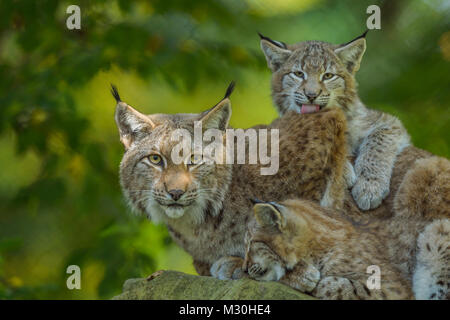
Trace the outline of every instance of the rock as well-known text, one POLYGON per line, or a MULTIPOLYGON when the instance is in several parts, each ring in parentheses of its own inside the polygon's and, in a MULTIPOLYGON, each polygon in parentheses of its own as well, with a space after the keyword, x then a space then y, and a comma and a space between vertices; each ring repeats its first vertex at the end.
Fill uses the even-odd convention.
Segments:
POLYGON ((210 277, 190 275, 174 271, 162 271, 154 274, 148 278, 130 279, 125 282, 123 288, 123 293, 113 298, 115 300, 156 300, 160 299, 171 300, 221 300, 230 299, 253 300, 308 300, 313 298, 278 282, 260 282, 249 279, 231 280, 220 280, 210 277))

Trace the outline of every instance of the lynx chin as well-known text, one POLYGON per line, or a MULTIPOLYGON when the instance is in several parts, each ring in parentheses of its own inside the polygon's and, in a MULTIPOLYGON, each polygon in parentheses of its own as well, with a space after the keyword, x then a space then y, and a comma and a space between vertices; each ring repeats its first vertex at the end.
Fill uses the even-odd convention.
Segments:
POLYGON ((388 194, 392 172, 397 155, 410 144, 410 138, 399 119, 391 115, 367 108, 360 100, 357 93, 355 75, 360 66, 361 60, 366 48, 366 33, 345 44, 337 45, 319 41, 306 41, 288 45, 282 42, 273 40, 261 35, 261 48, 265 55, 268 66, 272 72, 272 94, 275 105, 280 115, 290 110, 303 114, 318 112, 331 106, 341 108, 345 113, 348 124, 348 138, 351 154, 355 157, 354 168, 350 163, 346 163, 346 178, 352 187, 352 195, 361 210, 368 210, 378 207, 388 194))

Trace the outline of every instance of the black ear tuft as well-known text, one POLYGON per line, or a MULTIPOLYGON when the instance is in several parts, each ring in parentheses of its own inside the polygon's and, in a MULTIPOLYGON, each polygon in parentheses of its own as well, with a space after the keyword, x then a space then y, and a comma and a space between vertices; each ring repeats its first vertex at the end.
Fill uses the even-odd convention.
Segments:
POLYGON ((361 36, 361 38, 365 38, 366 36, 369 31, 369 29, 367 29, 361 36))
POLYGON ((265 36, 258 32, 258 36, 259 35, 261 40, 265 40, 273 44, 278 47, 282 48, 283 49, 287 49, 287 45, 284 42, 278 41, 273 40, 265 36))
POLYGON ((366 38, 366 36, 369 31, 369 29, 367 29, 363 34, 359 36, 344 44, 339 47, 343 47, 357 40, 362 38, 366 38))
POLYGON ((261 40, 264 40, 262 39, 267 40, 269 41, 270 39, 266 37, 259 32, 257 32, 261 40))
POLYGON ((117 103, 121 102, 121 98, 120 97, 117 89, 115 85, 111 84, 111 92, 117 103))
POLYGON ((250 198, 249 200, 251 201, 253 205, 257 204, 258 203, 264 203, 264 202, 256 198, 250 198))
POLYGON ((221 100, 227 99, 225 98, 229 98, 229 97, 232 93, 234 89, 235 85, 235 81, 232 81, 229 85, 226 91, 224 98, 221 100))

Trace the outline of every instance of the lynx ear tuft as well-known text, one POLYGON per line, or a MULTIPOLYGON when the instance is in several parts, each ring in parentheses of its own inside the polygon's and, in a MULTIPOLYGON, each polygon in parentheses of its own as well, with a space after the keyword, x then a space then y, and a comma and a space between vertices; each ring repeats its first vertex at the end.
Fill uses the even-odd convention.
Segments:
POLYGON ((278 41, 273 40, 265 36, 258 32, 258 34, 261 40, 265 40, 281 48, 286 49, 287 49, 287 46, 284 42, 278 41))
POLYGON ((249 199, 253 205, 260 203, 264 203, 264 202, 256 198, 251 198, 249 199))
POLYGON ((121 98, 120 97, 116 86, 112 84, 111 85, 111 92, 117 103, 121 102, 121 98))
POLYGON ((228 87, 225 95, 223 99, 216 105, 210 109, 202 113, 200 120, 202 122, 202 126, 204 130, 213 129, 217 129, 223 131, 227 129, 231 115, 231 103, 229 97, 234 89, 235 83, 233 80, 228 87))
POLYGON ((359 37, 365 38, 366 36, 369 31, 369 29, 368 29, 359 37))
POLYGON ((290 56, 292 52, 288 50, 286 45, 284 43, 272 40, 260 34, 261 40, 260 45, 263 52, 265 56, 268 66, 272 72, 279 70, 282 65, 290 56))
POLYGON ((233 91, 234 91, 235 85, 235 81, 231 81, 231 82, 228 87, 225 94, 224 98, 222 100, 229 98, 233 91))

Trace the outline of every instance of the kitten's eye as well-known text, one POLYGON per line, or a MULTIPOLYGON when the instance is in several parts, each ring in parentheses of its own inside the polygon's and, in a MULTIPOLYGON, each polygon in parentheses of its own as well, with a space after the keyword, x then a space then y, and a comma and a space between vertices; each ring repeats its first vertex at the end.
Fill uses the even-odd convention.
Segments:
POLYGON ((148 157, 148 158, 151 163, 155 165, 162 165, 163 162, 161 156, 160 156, 156 154, 153 154, 148 157))
POLYGON ((331 73, 326 73, 323 75, 323 79, 326 80, 330 79, 335 75, 331 73))
POLYGON ((304 73, 300 71, 295 71, 297 72, 293 72, 295 76, 300 77, 298 78, 303 78, 304 77, 304 73))

